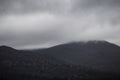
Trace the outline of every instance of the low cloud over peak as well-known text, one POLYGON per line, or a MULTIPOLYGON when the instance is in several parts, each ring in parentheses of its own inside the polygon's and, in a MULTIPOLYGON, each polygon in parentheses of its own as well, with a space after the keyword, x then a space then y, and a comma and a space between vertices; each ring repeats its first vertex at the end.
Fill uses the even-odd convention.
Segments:
POLYGON ((119 16, 120 10, 120 5, 119 7, 120 1, 118 0, 36 0, 38 1, 30 0, 0 0, 0 45, 7 45, 12 46, 18 48, 32 48, 46 46, 46 47, 66 42, 74 41, 89 40, 106 40, 117 44, 120 45, 120 35, 119 37, 120 29, 120 14, 119 16))

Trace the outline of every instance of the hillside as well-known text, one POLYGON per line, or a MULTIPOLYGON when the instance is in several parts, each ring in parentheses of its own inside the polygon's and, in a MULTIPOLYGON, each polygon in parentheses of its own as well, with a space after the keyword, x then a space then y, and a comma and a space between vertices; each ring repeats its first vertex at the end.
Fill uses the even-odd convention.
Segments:
POLYGON ((76 65, 80 65, 88 67, 91 67, 99 70, 106 71, 114 72, 119 73, 120 71, 120 47, 114 44, 110 43, 106 41, 90 41, 86 42, 76 42, 65 44, 59 45, 42 51, 47 54, 51 54, 53 56, 57 58, 76 65))
MULTIPOLYGON (((111 80, 119 80, 119 73, 107 72, 103 70, 92 68, 95 65, 91 66, 85 66, 85 61, 83 60, 89 61, 93 63, 99 61, 98 59, 103 60, 107 63, 107 64, 107 65, 113 63, 114 67, 113 68, 117 67, 119 66, 118 61, 115 63, 111 62, 112 63, 108 63, 106 61, 107 60, 111 60, 108 58, 110 57, 112 62, 113 59, 112 58, 119 60, 119 55, 118 57, 119 52, 118 51, 119 47, 115 45, 106 43, 107 42, 98 43, 98 42, 93 44, 93 42, 84 43, 78 42, 80 43, 73 43, 65 44, 61 45, 46 49, 41 50, 41 49, 29 51, 30 50, 17 50, 10 47, 5 46, 1 46, 0 49, 0 80, 104 80, 102 79, 111 80), (111 50, 112 47, 112 49, 117 52, 113 54, 111 53, 109 53, 109 55, 105 53, 92 53, 94 52, 94 47, 96 51, 97 50, 100 50, 98 51, 104 50, 107 48, 108 48, 111 50), (96 57, 95 59, 90 61, 90 58, 94 58, 92 57, 96 57), (102 56, 99 58, 96 56, 102 56), (114 64, 118 64, 118 66, 116 65, 114 64), (75 61, 79 60, 78 61, 78 62, 75 61), (80 63, 83 62, 82 64, 80 63), (109 47, 107 47, 108 45, 109 47), (92 50, 93 52, 91 52, 92 50), (104 45, 105 44, 107 45, 104 45), (84 59, 85 58, 87 59, 84 59), (107 59, 104 59, 105 58, 107 59), (77 63, 74 63, 75 62, 77 63)), ((99 63, 97 63, 96 66, 99 66, 99 63)), ((107 67, 106 65, 104 66, 107 67)), ((115 60, 113 61, 115 62, 115 60)), ((116 69, 112 69, 114 70, 116 69)))

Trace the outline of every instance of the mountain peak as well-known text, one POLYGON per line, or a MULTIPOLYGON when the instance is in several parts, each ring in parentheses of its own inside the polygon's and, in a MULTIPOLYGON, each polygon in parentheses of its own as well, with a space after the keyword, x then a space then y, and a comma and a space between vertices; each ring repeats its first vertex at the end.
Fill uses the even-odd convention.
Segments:
POLYGON ((13 48, 5 45, 1 45, 3 46, 0 46, 0 51, 5 51, 12 50, 16 50, 13 48))
POLYGON ((67 44, 71 45, 69 44, 76 45, 87 45, 94 44, 92 45, 99 44, 103 44, 101 45, 106 44, 113 44, 107 41, 101 40, 91 40, 89 41, 77 41, 79 42, 75 41, 77 42, 72 42, 64 44, 62 45, 69 45, 67 44))

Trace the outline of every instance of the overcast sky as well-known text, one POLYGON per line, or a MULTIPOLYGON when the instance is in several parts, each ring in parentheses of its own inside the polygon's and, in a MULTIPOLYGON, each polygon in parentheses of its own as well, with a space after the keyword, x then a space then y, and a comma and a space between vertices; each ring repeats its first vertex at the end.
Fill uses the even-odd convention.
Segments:
POLYGON ((120 0, 0 0, 0 45, 7 45, 16 48, 20 49, 27 48, 37 48, 53 46, 59 44, 73 41, 100 40, 104 40, 120 45, 120 0))

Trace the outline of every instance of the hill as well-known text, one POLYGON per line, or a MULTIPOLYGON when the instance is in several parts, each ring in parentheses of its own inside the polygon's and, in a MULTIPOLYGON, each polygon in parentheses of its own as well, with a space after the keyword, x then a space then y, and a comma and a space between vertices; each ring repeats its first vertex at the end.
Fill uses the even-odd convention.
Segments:
POLYGON ((65 44, 59 45, 42 51, 45 52, 43 53, 49 54, 57 58, 65 61, 69 63, 76 64, 74 65, 79 65, 93 68, 104 71, 116 72, 116 73, 118 72, 119 74, 120 70, 120 47, 114 44, 110 43, 106 41, 89 41, 87 42, 76 42, 65 44))
POLYGON ((104 80, 102 79, 111 80, 119 80, 119 73, 112 73, 117 71, 115 71, 114 67, 118 69, 119 63, 118 65, 119 59, 119 47, 113 44, 108 43, 104 42, 88 42, 86 43, 80 42, 78 43, 72 43, 60 45, 50 48, 46 49, 34 50, 17 50, 10 47, 5 46, 1 46, 0 49, 0 80, 104 80), (88 61, 93 63, 95 62, 99 62, 94 65, 97 67, 100 65, 99 60, 105 61, 105 68, 103 69, 107 68, 108 64, 110 65, 110 68, 107 70, 111 69, 111 65, 114 66, 112 70, 113 72, 111 72, 99 69, 100 68, 93 68, 94 66, 90 63, 87 67, 85 61, 88 61), (112 53, 107 53, 106 54, 108 47, 111 52, 112 53), (100 52, 98 51, 103 51, 106 50, 105 52, 100 52), (111 50, 113 50, 114 53, 113 54, 111 50), (89 59, 91 58, 95 59, 93 60, 89 59), (107 63, 107 61, 111 62, 109 63, 107 63), (110 56, 111 60, 109 58, 110 56))

